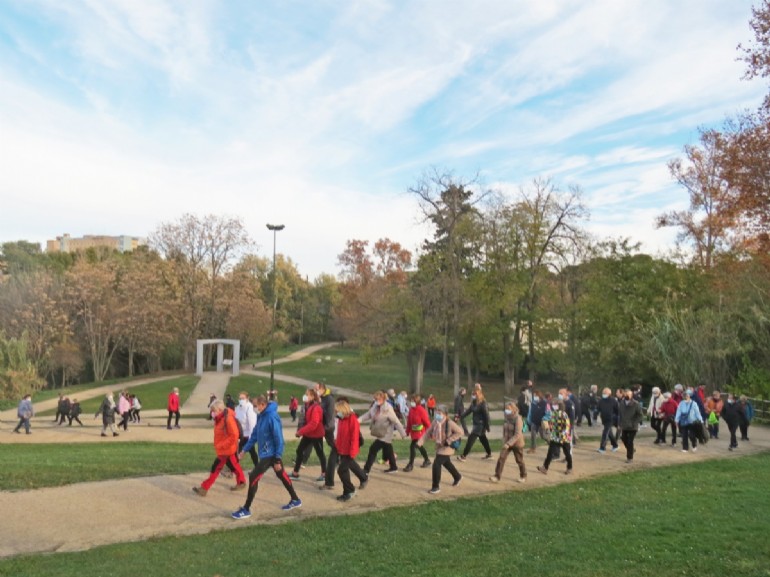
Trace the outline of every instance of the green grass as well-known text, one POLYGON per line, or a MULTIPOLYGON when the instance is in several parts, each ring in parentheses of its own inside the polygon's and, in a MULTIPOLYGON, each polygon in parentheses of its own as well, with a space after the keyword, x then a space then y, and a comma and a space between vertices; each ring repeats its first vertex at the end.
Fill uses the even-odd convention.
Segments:
POLYGON ((769 576, 770 540, 766 539, 770 523, 763 511, 770 511, 770 496, 763 481, 770 477, 770 453, 755 456, 644 470, 546 488, 445 501, 427 501, 423 504, 356 515, 327 517, 275 525, 256 525, 205 535, 163 538, 137 543, 110 545, 85 552, 24 556, 0 561, 0 575, 79 577, 83 575, 191 577, 200 576, 246 577, 261 573, 292 576, 385 575, 394 577, 436 574, 448 577, 518 575, 547 575, 551 577, 615 577, 624 573, 640 577, 668 577, 692 575, 704 577, 769 576))
MULTIPOLYGON (((241 391, 247 391, 252 398, 258 395, 264 395, 269 388, 269 378, 259 377, 247 374, 241 374, 230 379, 226 392, 232 395, 233 399, 238 399, 238 396, 241 391)), ((307 388, 278 380, 275 380, 275 388, 278 392, 278 400, 280 404, 287 405, 292 394, 300 400, 307 388)))
MULTIPOLYGON (((184 375, 178 377, 129 388, 131 393, 139 397, 143 410, 166 409, 169 392, 175 387, 179 387, 181 404, 188 398, 199 381, 199 377, 192 375, 184 375)), ((104 398, 100 396, 80 402, 81 408, 86 415, 95 413, 104 398)), ((55 409, 40 412, 38 416, 52 416, 56 413, 55 409)), ((77 398, 77 394, 69 394, 70 399, 77 398)), ((115 397, 117 403, 118 393, 115 397)), ((102 386, 102 384, 91 386, 102 386)))

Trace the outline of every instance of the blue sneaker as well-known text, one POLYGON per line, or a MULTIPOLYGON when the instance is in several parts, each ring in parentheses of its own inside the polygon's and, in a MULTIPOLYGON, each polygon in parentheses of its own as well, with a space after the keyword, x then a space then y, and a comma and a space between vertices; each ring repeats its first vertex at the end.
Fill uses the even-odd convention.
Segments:
POLYGON ((283 506, 282 509, 285 510, 290 510, 296 508, 302 507, 302 503, 300 499, 295 499, 297 500, 291 500, 288 504, 283 506))
POLYGON ((231 514, 231 517, 236 520, 241 519, 250 518, 251 514, 249 510, 243 507, 241 507, 236 511, 231 514))

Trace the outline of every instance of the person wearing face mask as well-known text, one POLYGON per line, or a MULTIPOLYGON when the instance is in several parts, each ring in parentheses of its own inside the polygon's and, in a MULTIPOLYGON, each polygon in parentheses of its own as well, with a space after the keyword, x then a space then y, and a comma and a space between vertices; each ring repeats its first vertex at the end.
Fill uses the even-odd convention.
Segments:
POLYGON ((465 411, 464 398, 466 392, 466 388, 460 388, 457 394, 454 399, 454 421, 460 424, 463 430, 464 435, 468 436, 468 431, 465 419, 462 416, 465 411))
MULTIPOLYGON (((241 425, 241 434, 237 451, 241 451, 247 442, 256 423, 257 417, 247 392, 243 391, 239 393, 238 403, 235 409, 235 417, 241 425)), ((253 447, 249 452, 253 465, 256 466, 259 460, 256 448, 253 447)))
POLYGON ((705 406, 708 428, 709 438, 714 439, 718 439, 719 427, 719 419, 722 413, 724 405, 719 391, 714 391, 712 395, 706 402, 705 406))
POLYGON ((214 423, 214 447, 217 456, 212 465, 209 477, 198 486, 193 487, 193 491, 200 496, 205 497, 222 470, 226 466, 236 475, 236 484, 231 490, 239 490, 246 487, 246 479, 238 458, 238 445, 240 437, 238 426, 232 410, 227 409, 223 401, 217 400, 211 406, 210 416, 214 423))
POLYGON ((664 400, 659 387, 653 387, 652 394, 649 405, 647 409, 647 414, 650 418, 650 426, 656 433, 656 438, 653 444, 659 444, 664 443, 662 435, 662 424, 663 420, 662 407, 664 400))
POLYGON ((634 391, 628 387, 625 392, 625 398, 619 405, 619 420, 621 432, 621 439, 626 449, 626 464, 632 464, 635 452, 634 441, 640 425, 644 418, 644 413, 641 404, 634 397, 634 391))
POLYGON ((292 422, 295 422, 297 419, 297 413, 299 406, 298 399, 293 394, 290 398, 289 407, 290 414, 292 422))
POLYGON ((338 475, 343 487, 343 493, 336 499, 344 502, 348 501, 356 495, 355 487, 351 481, 351 471, 359 479, 359 489, 364 489, 369 479, 355 459, 360 450, 360 424, 357 416, 353 411, 346 398, 340 397, 335 404, 335 410, 338 421, 335 443, 339 457, 338 475))
MULTIPOLYGON (((283 466, 282 459, 284 444, 282 425, 277 409, 277 402, 268 402, 265 396, 260 395, 255 399, 253 404, 258 416, 257 423, 243 451, 247 451, 256 445, 258 449, 259 463, 249 474, 248 489, 246 500, 243 506, 231 514, 232 518, 238 520, 247 518, 251 516, 250 508, 256 495, 260 481, 268 469, 272 468, 274 472, 290 496, 290 502, 282 507, 283 511, 301 507, 302 503, 297 494, 290 479, 283 466)), ((237 456, 242 459, 243 452, 237 456)))
POLYGON ((542 466, 538 466, 537 470, 543 474, 547 474, 550 465, 559 447, 563 451, 565 456, 567 467, 565 474, 570 475, 573 469, 572 448, 572 433, 571 422, 568 415, 564 409, 564 400, 552 401, 549 420, 550 440, 546 458, 542 466))
POLYGON ((430 426, 431 423, 425 408, 421 406, 421 395, 415 393, 412 397, 408 414, 406 430, 411 438, 409 463, 403 469, 404 472, 412 472, 413 466, 416 455, 416 451, 419 450, 423 459, 422 469, 431 466, 431 461, 428 456, 427 452, 423 446, 419 444, 419 440, 430 426))
POLYGON ((437 406, 434 420, 423 436, 419 439, 418 443, 421 447, 427 439, 435 442, 436 450, 432 467, 432 485, 429 494, 439 494, 440 486, 443 466, 453 477, 453 486, 459 485, 463 478, 450 459, 455 451, 453 445, 462 438, 462 430, 459 425, 449 418, 446 406, 442 404, 437 406))
POLYGON ((519 413, 517 404, 512 403, 508 403, 504 409, 505 418, 503 428, 503 444, 498 459, 495 470, 495 474, 488 479, 492 482, 497 483, 501 480, 502 474, 508 455, 513 452, 515 460, 519 468, 519 475, 518 482, 523 483, 526 481, 527 475, 524 459, 524 447, 525 443, 523 429, 523 421, 519 413))
POLYGON ((527 418, 530 431, 530 447, 527 452, 531 454, 536 452, 537 437, 540 436, 544 441, 549 442, 543 425, 543 421, 548 409, 548 404, 543 394, 540 390, 535 389, 527 418))
POLYGON ((707 418, 707 413, 702 399, 696 390, 689 386, 687 390, 690 396, 691 400, 697 407, 701 418, 691 424, 690 429, 700 443, 704 445, 708 442, 708 438, 704 424, 707 418))
POLYGON ((604 454, 606 450, 607 441, 609 440, 612 448, 612 452, 618 451, 618 444, 616 436, 612 432, 612 428, 616 422, 618 417, 618 400, 613 396, 610 388, 605 387, 602 391, 601 397, 598 401, 599 416, 601 420, 603 427, 600 445, 598 452, 604 454))
POLYGON ((336 423, 335 412, 335 402, 330 388, 323 383, 318 383, 315 387, 322 409, 323 415, 324 438, 329 448, 329 454, 327 460, 325 471, 321 476, 317 478, 317 481, 324 481, 323 485, 318 488, 322 489, 331 490, 334 488, 334 478, 338 462, 338 455, 335 444, 335 427, 336 423))
POLYGON ((379 451, 382 450, 384 459, 389 463, 389 468, 385 470, 386 474, 398 471, 396 459, 392 444, 394 432, 398 431, 402 439, 407 436, 403 426, 397 417, 394 410, 387 401, 387 394, 383 391, 377 391, 374 395, 374 402, 369 410, 358 420, 362 424, 371 421, 370 432, 374 440, 370 446, 364 469, 365 474, 369 474, 379 451))
POLYGON ((299 473, 307 448, 312 446, 315 450, 321 465, 321 475, 324 476, 327 464, 323 449, 324 430, 323 411, 315 388, 309 388, 306 392, 309 401, 306 408, 305 419, 305 424, 295 432, 295 436, 301 438, 296 451, 294 468, 290 475, 293 479, 299 479, 299 473))
POLYGON ((406 427, 406 423, 408 416, 409 410, 410 408, 408 398, 406 391, 402 391, 397 397, 397 405, 400 416, 402 422, 406 427))
POLYGON ((430 418, 432 419, 434 416, 436 405, 436 400, 433 394, 430 394, 426 402, 426 407, 430 418))
POLYGON ((457 457, 459 461, 465 461, 477 438, 481 443, 487 454, 482 459, 492 459, 491 448, 486 433, 490 431, 490 419, 488 406, 483 393, 479 387, 473 392, 471 405, 462 415, 463 418, 472 413, 472 428, 464 449, 462 454, 457 457))
POLYGON ((697 451, 697 441, 698 439, 693 427, 701 423, 701 415, 696 403, 692 398, 693 393, 692 389, 685 390, 683 400, 678 406, 675 420, 678 426, 682 440, 683 446, 682 452, 688 452, 688 442, 691 442, 693 451, 697 451))

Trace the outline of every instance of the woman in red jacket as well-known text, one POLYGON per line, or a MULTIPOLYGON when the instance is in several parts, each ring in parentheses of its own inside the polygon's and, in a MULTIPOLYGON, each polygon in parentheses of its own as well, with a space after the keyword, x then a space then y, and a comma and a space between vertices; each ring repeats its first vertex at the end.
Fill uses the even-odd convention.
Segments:
POLYGON ((412 472, 417 449, 419 450, 424 460, 421 468, 427 468, 432 464, 424 447, 418 444, 419 439, 425 434, 431 423, 427 412, 421 403, 421 395, 414 394, 410 403, 406 427, 407 432, 411 438, 409 463, 402 471, 407 472, 412 472))
POLYGON ((302 465, 303 457, 308 446, 312 446, 315 450, 321 464, 321 474, 317 480, 321 481, 325 480, 326 460, 323 450, 324 431, 323 416, 323 412, 318 395, 315 388, 308 388, 306 393, 309 402, 306 407, 305 418, 305 424, 296 431, 295 436, 301 438, 297 448, 294 469, 290 475, 294 479, 299 479, 299 471, 302 465))
POLYGON ((335 404, 335 409, 338 420, 335 443, 339 458, 338 474, 343 486, 343 494, 336 498, 340 501, 349 501, 356 493, 355 488, 351 481, 350 471, 359 479, 361 489, 365 488, 369 477, 362 469, 355 459, 360 450, 360 426, 357 415, 352 410, 346 398, 340 397, 335 404))

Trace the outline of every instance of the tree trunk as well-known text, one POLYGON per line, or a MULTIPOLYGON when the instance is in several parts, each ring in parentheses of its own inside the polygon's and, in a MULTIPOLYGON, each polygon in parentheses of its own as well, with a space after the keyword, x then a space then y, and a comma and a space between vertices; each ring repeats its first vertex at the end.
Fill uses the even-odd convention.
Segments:
POLYGON ((442 378, 445 385, 449 384, 449 335, 448 324, 445 323, 444 330, 444 338, 442 354, 442 378))
POLYGON ((460 387, 460 355, 461 353, 459 345, 455 342, 453 353, 453 391, 455 396, 459 393, 460 387))
POLYGON ((504 369, 504 395, 508 397, 513 397, 515 381, 513 362, 512 361, 512 351, 510 331, 508 330, 503 333, 503 343, 504 369))

